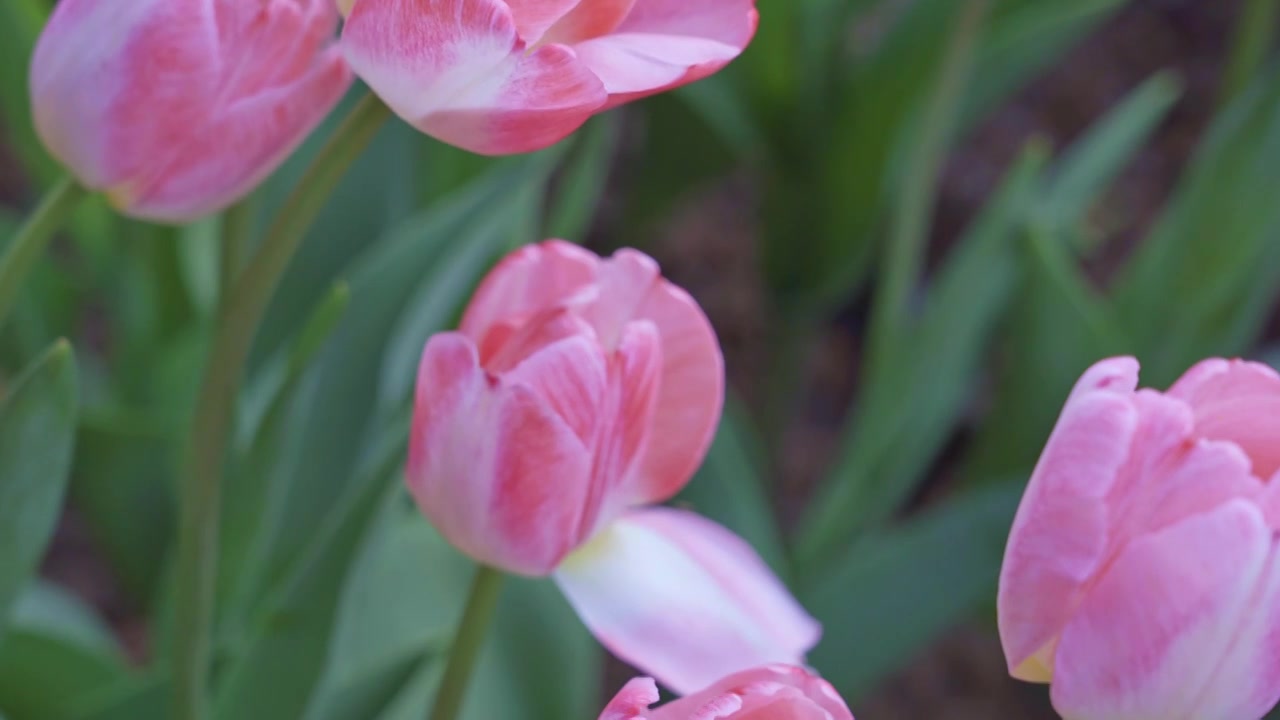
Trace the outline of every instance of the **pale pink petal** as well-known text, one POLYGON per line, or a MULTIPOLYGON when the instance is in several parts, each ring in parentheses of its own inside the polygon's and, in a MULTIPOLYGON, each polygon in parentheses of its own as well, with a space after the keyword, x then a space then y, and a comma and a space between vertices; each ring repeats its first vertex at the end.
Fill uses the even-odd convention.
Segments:
POLYGON ((661 335, 664 363, 657 414, 661 421, 655 425, 641 474, 627 501, 633 504, 659 502, 672 497, 685 485, 703 459, 713 439, 723 405, 724 362, 715 333, 701 308, 686 292, 662 278, 657 263, 648 256, 626 248, 600 264, 597 281, 601 289, 598 298, 582 311, 594 326, 602 342, 610 345, 627 322, 640 318, 653 322, 661 335))
POLYGON ((533 45, 538 43, 549 28, 571 11, 579 4, 580 0, 505 0, 513 15, 519 35, 526 44, 533 45))
MULTIPOLYGON (((450 542, 475 559, 516 573, 538 575, 547 574, 578 541, 578 522, 591 464, 583 443, 540 393, 527 384, 505 383, 481 370, 474 344, 458 333, 433 335, 425 349, 419 373, 406 482, 425 515, 450 542)), ((561 364, 585 365, 586 359, 561 364)), ((568 355, 575 349, 567 346, 561 350, 568 355)))
POLYGON ((1068 398, 1068 402, 1084 395, 1099 391, 1104 391, 1124 395, 1132 393, 1138 387, 1140 366, 1135 358, 1123 356, 1101 360, 1088 368, 1075 384, 1068 398))
POLYGON ((216 212, 246 195, 282 163, 338 103, 352 81, 351 72, 336 49, 323 55, 318 65, 293 84, 265 91, 229 107, 225 115, 214 117, 200 133, 172 150, 167 163, 158 167, 145 184, 136 181, 114 193, 136 216, 175 222, 216 212))
POLYGON ((687 512, 665 509, 651 509, 624 514, 585 546, 568 557, 554 576, 588 627, 616 655, 653 676, 679 693, 692 693, 732 673, 768 663, 800 664, 806 651, 818 641, 820 629, 746 543, 718 525, 687 512))
POLYGON ((526 385, 565 421, 585 446, 592 441, 602 402, 610 382, 608 365, 604 356, 591 336, 573 335, 549 345, 533 354, 503 377, 504 382, 526 385))
POLYGON ((659 700, 660 696, 655 681, 650 678, 637 678, 628 682, 603 711, 599 720, 645 720, 648 708, 659 700))
POLYGON ((620 33, 581 42, 574 46, 578 57, 599 78, 610 95, 649 94, 692 82, 714 73, 742 53, 742 48, 706 38, 620 33), (698 71, 695 76, 690 76, 693 69, 698 71))
POLYGON ((598 79, 563 45, 545 45, 529 52, 519 36, 510 8, 498 0, 361 0, 354 7, 343 31, 343 45, 352 68, 400 117, 438 139, 481 154, 504 154, 533 151, 552 144, 575 130, 608 99, 598 79))
POLYGON ((52 154, 74 171, 81 182, 93 189, 106 190, 140 173, 154 153, 164 150, 166 142, 184 142, 190 127, 202 125, 209 106, 192 98, 200 94, 211 95, 217 84, 217 47, 207 28, 210 18, 201 0, 141 0, 124 4, 98 0, 59 0, 36 45, 30 69, 30 86, 35 127, 52 154), (129 135, 105 120, 118 108, 122 96, 151 107, 153 114, 144 132, 129 135), (149 62, 159 52, 169 59, 164 65, 149 62), (113 154, 119 143, 126 143, 128 153, 113 154), (141 82, 133 82, 133 73, 142 72, 141 82), (87 120, 94 122, 93 133, 84 127, 87 120))
POLYGON ((688 481, 701 463, 714 437, 724 403, 724 361, 714 329, 697 302, 682 289, 664 280, 654 286, 636 312, 636 317, 651 321, 658 329, 662 339, 663 369, 655 422, 648 446, 634 502, 659 502, 674 496, 688 481))
POLYGON ((734 674, 697 693, 672 702, 650 713, 650 720, 718 720, 722 718, 741 718, 745 720, 854 720, 845 702, 826 681, 802 668, 783 665, 770 665, 734 674))
POLYGON ((1257 621, 1258 601, 1271 599, 1277 563, 1272 535, 1255 504, 1236 499, 1211 511, 1135 540, 1110 566, 1063 631, 1058 647, 1052 692, 1055 708, 1067 718, 1258 718, 1275 698, 1275 685, 1259 682, 1262 672, 1269 680, 1275 678, 1274 660, 1267 651, 1264 665, 1251 671, 1232 655, 1240 651, 1251 659, 1260 658, 1258 638, 1241 639, 1240 633, 1262 628, 1273 636, 1274 610, 1269 608, 1264 621, 1257 621))
POLYGON ((1191 369, 1170 389, 1169 395, 1185 400, 1194 410, 1197 434, 1203 437, 1230 441, 1241 447, 1252 461, 1254 473, 1261 478, 1268 478, 1280 468, 1280 375, 1266 365, 1238 360, 1211 359, 1202 362, 1191 369))
POLYGON ((1109 515, 1106 500, 1126 460, 1139 417, 1128 395, 1111 390, 1113 376, 1103 368, 1087 373, 1063 411, 1032 476, 1013 523, 999 583, 998 612, 1000 633, 1010 672, 1020 679, 1045 682, 1052 674, 1052 644, 1078 604, 1082 587, 1098 568, 1107 549, 1109 515))
POLYGON ((657 329, 649 321, 637 321, 628 324, 610 361, 608 393, 598 408, 594 441, 589 445, 594 460, 590 487, 581 522, 581 538, 587 539, 602 525, 613 519, 629 505, 628 499, 632 496, 654 423, 663 366, 663 350, 657 329))
POLYGON ((36 48, 31 70, 33 111, 40 137, 85 186, 103 191, 114 204, 128 214, 153 220, 184 221, 224 208, 243 195, 279 165, 334 106, 352 80, 345 62, 328 46, 338 17, 328 0, 299 0, 240 3, 182 0, 117 3, 100 0, 64 0, 59 3, 36 48))
POLYGON ((570 45, 613 32, 631 12, 637 0, 582 0, 576 7, 557 22, 546 34, 542 41, 570 45))
POLYGON ((507 321, 523 322, 534 315, 563 305, 567 299, 589 287, 594 282, 600 261, 598 256, 575 245, 559 240, 550 240, 538 244, 525 246, 507 256, 484 278, 470 301, 460 324, 460 331, 471 337, 482 347, 486 344, 486 337, 494 326, 507 321))
POLYGON ((488 371, 498 373, 508 371, 545 346, 569 337, 582 336, 596 341, 595 331, 591 325, 565 308, 552 308, 528 317, 520 317, 498 322, 491 326, 478 345, 481 363, 488 371))
POLYGON ((581 58, 602 81, 611 95, 610 106, 697 80, 716 72, 745 49, 755 32, 759 18, 752 0, 712 0, 694 3, 683 0, 643 0, 636 3, 630 14, 611 34, 577 44, 581 58))

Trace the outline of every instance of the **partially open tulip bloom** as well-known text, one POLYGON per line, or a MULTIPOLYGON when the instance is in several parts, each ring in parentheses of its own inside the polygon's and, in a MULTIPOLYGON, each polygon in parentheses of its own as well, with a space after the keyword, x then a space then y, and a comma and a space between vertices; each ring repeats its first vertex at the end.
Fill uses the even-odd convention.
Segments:
POLYGON ((655 709, 649 708, 659 700, 659 693, 652 679, 645 678, 631 680, 605 709, 599 720, 855 720, 845 703, 827 682, 799 667, 774 665, 741 672, 719 681, 706 689, 655 709))
POLYGON ((342 40, 353 69, 397 114, 427 134, 473 152, 498 155, 545 148, 574 131, 593 114, 635 98, 673 88, 710 75, 739 55, 753 36, 758 19, 752 0, 339 0, 348 16, 342 40))
POLYGON ((1263 716, 1280 697, 1280 504, 1280 377, 1267 366, 1242 361, 1208 360, 1191 369, 1166 393, 1137 388, 1138 364, 1131 358, 1101 361, 1085 373, 1071 394, 1029 484, 1014 523, 1001 576, 998 601, 1000 633, 1011 673, 1019 679, 1050 683, 1054 706, 1069 720, 1246 720, 1263 716))
POLYGON ((186 221, 224 208, 243 196, 275 169, 335 105, 351 82, 351 75, 334 41, 338 14, 329 0, 60 0, 36 47, 29 76, 36 128, 47 147, 87 187, 104 192, 123 213, 160 221, 186 221))
POLYGON ((459 331, 439 334, 427 341, 420 367, 407 473, 408 486, 427 517, 457 547, 481 562, 527 576, 553 575, 588 626, 607 647, 682 693, 698 689, 731 672, 770 662, 798 663, 818 639, 819 629, 746 542, 721 527, 688 511, 643 507, 672 497, 684 486, 704 457, 719 419, 723 396, 723 364, 716 337, 705 315, 689 295, 662 278, 654 261, 639 252, 624 249, 607 260, 565 242, 552 241, 518 250, 499 264, 482 283, 465 313, 459 331))

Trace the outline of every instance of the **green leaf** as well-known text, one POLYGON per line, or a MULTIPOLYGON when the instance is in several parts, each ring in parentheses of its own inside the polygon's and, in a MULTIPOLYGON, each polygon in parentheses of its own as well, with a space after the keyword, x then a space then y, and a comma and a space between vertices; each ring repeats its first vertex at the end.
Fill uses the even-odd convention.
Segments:
POLYGON ((35 580, 19 597, 12 614, 12 623, 29 631, 38 631, 53 637, 58 637, 110 658, 118 657, 120 652, 110 628, 81 600, 63 588, 41 580, 35 580))
POLYGON ((53 533, 61 509, 72 458, 77 408, 77 389, 74 359, 70 345, 61 341, 50 350, 21 378, 0 403, 0 639, 3 635, 6 618, 15 599, 31 578, 53 533))
POLYGON ((1207 355, 1242 354, 1261 330, 1280 285, 1280 266, 1276 255, 1280 242, 1280 207, 1272 191, 1280 182, 1280 66, 1263 73, 1215 121, 1162 216, 1124 270, 1115 290, 1116 303, 1141 352, 1144 385, 1162 386, 1170 382, 1192 362, 1207 355))
POLYGON ((80 423, 71 491, 72 501, 85 518, 95 542, 107 558, 117 578, 132 597, 146 604, 151 602, 162 572, 174 526, 172 480, 176 471, 176 449, 179 443, 178 425, 144 412, 121 407, 86 408, 80 423))
MULTIPOLYGON (((965 4, 954 0, 925 0, 906 4, 899 12, 887 14, 892 22, 867 59, 852 71, 849 82, 838 96, 845 99, 828 114, 830 135, 812 161, 814 181, 787 180, 799 195, 780 205, 804 209, 767 238, 766 253, 775 289, 819 304, 843 302, 864 276, 872 239, 882 226, 884 208, 899 173, 903 143, 911 140, 902 130, 918 123, 925 93, 937 75, 947 37, 956 24, 956 15, 965 4), (817 240, 809 251, 796 254, 793 249, 794 228, 816 212, 818 225, 807 233, 817 240)), ((1120 7, 1123 0, 1005 0, 998 2, 978 50, 977 64, 957 132, 962 134, 1096 24, 1120 7)))
MULTIPOLYGON (((274 356, 340 278, 350 278, 349 267, 368 251, 371 243, 402 223, 419 207, 422 175, 440 170, 432 161, 434 156, 422 158, 424 147, 433 149, 440 146, 404 122, 388 122, 347 172, 326 203, 281 282, 255 341, 251 364, 254 369, 274 356)), ((259 192, 266 218, 271 216, 309 166, 309 160, 329 134, 322 127, 259 192)), ((344 102, 351 103, 368 90, 357 88, 344 102)), ((330 114, 330 124, 347 115, 340 109, 330 114)))
POLYGON ((166 720, 170 718, 171 702, 171 686, 165 677, 152 676, 131 679, 105 690, 68 715, 68 720, 166 720))
POLYGON ((1021 272, 1016 242, 1035 196, 1047 151, 1035 144, 1025 151, 995 196, 964 235, 932 286, 922 317, 901 350, 893 355, 900 361, 885 366, 881 376, 869 378, 864 385, 867 394, 845 429, 844 451, 810 507, 796 544, 803 578, 825 566, 824 559, 840 549, 861 527, 885 520, 912 493, 959 420, 983 366, 993 332, 1010 305, 1021 272))
POLYGON ((28 586, 15 607, 10 631, 0 643, 0 708, 13 720, 59 720, 76 715, 77 711, 101 692, 129 680, 129 675, 108 629, 81 601, 58 587, 40 582, 28 586))
POLYGON ((713 443, 703 464, 693 479, 675 500, 676 504, 683 505, 724 525, 748 541, 774 570, 785 577, 788 571, 780 530, 775 520, 762 473, 768 469, 758 450, 762 445, 744 412, 734 403, 729 403, 713 443))
POLYGON ((397 493, 382 512, 343 590, 342 607, 333 641, 325 684, 332 688, 345 686, 379 668, 392 668, 404 658, 438 653, 451 642, 455 624, 461 615, 474 565, 455 550, 427 523, 409 499, 397 493))
POLYGON ((294 480, 290 472, 298 454, 303 451, 298 438, 289 436, 288 429, 297 427, 306 418, 316 385, 314 372, 309 372, 312 362, 341 319, 350 301, 350 291, 346 283, 338 283, 319 305, 278 364, 279 373, 259 373, 275 392, 256 393, 270 398, 259 422, 247 419, 239 424, 246 429, 245 450, 226 482, 222 520, 219 592, 223 618, 233 639, 242 631, 246 616, 265 580, 267 554, 264 549, 269 546, 271 531, 288 511, 287 498, 294 480))
POLYGON ((545 236, 580 242, 585 240, 608 186, 609 175, 615 160, 620 133, 616 116, 606 115, 594 118, 578 136, 573 152, 562 171, 550 208, 545 236))
POLYGON ((886 676, 906 665, 913 656, 956 624, 972 616, 993 598, 1006 538, 1023 484, 1005 482, 999 486, 951 498, 894 529, 872 535, 850 548, 846 556, 833 562, 820 582, 800 599, 824 626, 824 637, 808 658, 852 705, 886 676))
POLYGON ((1181 86, 1176 77, 1168 73, 1158 73, 1133 91, 1101 120, 1096 123, 1055 162, 1055 167, 1045 189, 1040 221, 1053 231, 1086 223, 1088 212, 1118 174, 1133 158, 1172 108, 1181 93, 1181 86))
POLYGON ((317 697, 308 716, 308 720, 365 720, 382 717, 384 713, 390 712, 397 698, 410 691, 411 684, 424 668, 430 666, 431 658, 426 655, 414 654, 403 658, 397 658, 382 666, 370 668, 361 676, 352 679, 336 690, 317 697))
POLYGON ((36 40, 45 22, 48 9, 36 0, 8 0, 0 5, 0 125, 6 132, 6 146, 17 154, 39 185, 47 184, 57 177, 59 170, 37 137, 32 121, 29 82, 29 66, 36 40))
POLYGON ((229 720, 248 717, 302 717, 324 668, 342 588, 388 486, 388 478, 402 462, 402 451, 399 447, 348 488, 325 521, 313 535, 306 552, 272 592, 256 632, 241 657, 236 658, 223 679, 215 705, 217 717, 229 720))
POLYGON ((54 634, 14 627, 0 643, 0 708, 14 720, 59 720, 73 715, 86 699, 127 679, 125 667, 114 659, 54 634))

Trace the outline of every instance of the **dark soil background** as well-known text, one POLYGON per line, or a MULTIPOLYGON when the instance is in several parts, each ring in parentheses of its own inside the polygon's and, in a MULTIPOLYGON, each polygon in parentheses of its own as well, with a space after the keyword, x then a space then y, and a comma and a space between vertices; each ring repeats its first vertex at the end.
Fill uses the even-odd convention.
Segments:
MULTIPOLYGON (((1160 69, 1174 69, 1186 86, 1182 99, 1174 113, 1116 186, 1097 215, 1097 224, 1121 239, 1109 245, 1094 274, 1104 284, 1108 269, 1132 247, 1161 205, 1210 118, 1234 18, 1243 4, 1237 0, 1136 0, 966 138, 950 159, 937 212, 933 250, 941 255, 986 197, 1024 143, 1032 137, 1046 137, 1057 147, 1064 146, 1138 84, 1160 69)), ((750 402, 758 402, 756 388, 763 387, 768 343, 776 328, 770 326, 758 265, 751 252, 753 191, 749 178, 733 178, 724 185, 688 202, 650 248, 673 281, 689 289, 703 304, 721 334, 732 384, 750 402)), ((1054 718, 1043 689, 1009 681, 993 625, 978 623, 950 634, 854 709, 858 717, 879 719, 1054 718)), ((808 382, 783 439, 776 500, 785 521, 794 522, 795 511, 832 458, 841 420, 854 398, 859 339, 850 322, 833 322, 810 364, 808 382)), ((67 515, 43 570, 48 577, 77 591, 105 614, 136 659, 147 656, 147 639, 137 611, 122 596, 73 511, 67 515)), ((0 172, 0 195, 17 195, 12 176, 0 172)), ((628 673, 620 667, 611 672, 610 687, 617 688, 628 673)), ((865 309, 855 305, 846 315, 857 318, 865 309)), ((946 466, 938 468, 938 482, 945 486, 946 466)), ((12 166, 0 147, 0 167, 12 166)))

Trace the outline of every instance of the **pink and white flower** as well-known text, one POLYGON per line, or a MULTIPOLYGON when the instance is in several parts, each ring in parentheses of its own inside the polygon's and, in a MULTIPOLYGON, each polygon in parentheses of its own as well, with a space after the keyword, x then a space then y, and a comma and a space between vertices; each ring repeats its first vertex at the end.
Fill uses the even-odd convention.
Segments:
POLYGON ((407 474, 408 484, 421 509, 446 538, 476 560, 519 574, 554 577, 580 615, 606 647, 681 691, 697 689, 728 673, 769 662, 799 663, 821 632, 747 543, 720 526, 690 512, 647 506, 670 499, 686 484, 707 452, 720 416, 724 389, 723 360, 710 323, 690 295, 663 279, 655 262, 639 252, 624 249, 607 260, 565 242, 552 241, 515 251, 492 271, 474 295, 457 332, 438 334, 427 341, 420 368, 407 474))
POLYGON ((339 101, 352 78, 335 42, 338 14, 329 0, 60 0, 36 47, 29 76, 36 128, 47 147, 86 187, 104 192, 121 211, 137 217, 166 221, 186 221, 221 210, 249 192, 276 168, 339 101))
POLYGON ((483 154, 510 154, 544 148, 567 136, 594 114, 636 98, 667 90, 711 75, 739 55, 753 37, 758 18, 752 0, 340 0, 347 18, 342 41, 353 69, 400 116, 425 133, 462 148, 483 154))
POLYGON ((628 683, 605 709, 598 720, 855 720, 846 704, 828 683, 803 668, 775 665, 745 671, 723 679, 706 689, 655 709, 649 708, 660 700, 657 688, 650 678, 638 678, 628 683))
POLYGON ((1070 396, 1027 489, 1009 539, 998 597, 1000 631, 1011 674, 1027 681, 1050 682, 1053 704, 1065 717, 1079 719, 1260 718, 1280 699, 1280 578, 1280 511, 1276 474, 1280 466, 1280 376, 1266 366, 1242 361, 1208 360, 1191 369, 1166 393, 1137 388, 1138 364, 1129 357, 1100 361, 1083 375, 1070 396))

